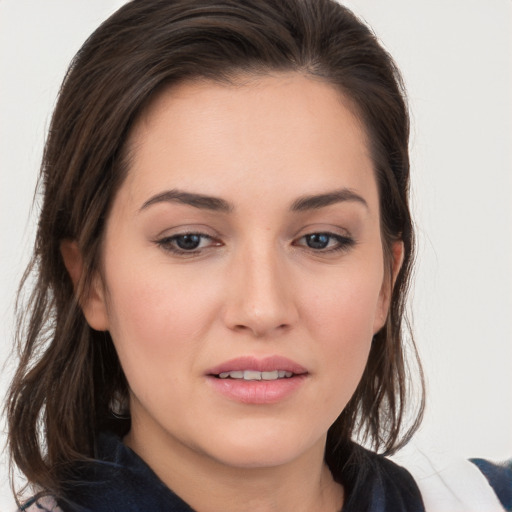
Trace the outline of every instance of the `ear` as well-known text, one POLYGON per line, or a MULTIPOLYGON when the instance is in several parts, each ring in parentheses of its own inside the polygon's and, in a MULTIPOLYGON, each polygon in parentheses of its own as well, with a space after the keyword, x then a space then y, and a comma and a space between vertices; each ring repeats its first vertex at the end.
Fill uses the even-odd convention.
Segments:
POLYGON ((391 251, 392 265, 390 277, 386 271, 379 297, 379 301, 376 313, 374 325, 374 334, 376 334, 384 325, 387 319, 393 290, 398 274, 402 266, 404 257, 404 246, 403 241, 399 240, 392 243, 391 251))
POLYGON ((60 246, 60 250, 65 266, 73 284, 75 294, 79 302, 84 315, 91 328, 100 331, 104 331, 108 330, 108 317, 105 296, 104 286, 100 275, 96 272, 92 278, 90 286, 81 293, 80 286, 83 270, 83 258, 76 242, 72 240, 62 240, 60 246))

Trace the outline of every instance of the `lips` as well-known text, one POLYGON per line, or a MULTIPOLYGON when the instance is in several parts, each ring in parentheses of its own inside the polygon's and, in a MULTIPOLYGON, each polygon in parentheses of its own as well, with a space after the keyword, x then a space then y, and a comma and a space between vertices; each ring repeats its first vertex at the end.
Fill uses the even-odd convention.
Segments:
POLYGON ((273 404, 283 401, 298 391, 306 380, 308 373, 307 369, 291 360, 280 356, 272 356, 261 359, 251 356, 233 359, 225 362, 211 369, 206 373, 208 382, 216 392, 232 401, 240 402, 244 404, 273 404))

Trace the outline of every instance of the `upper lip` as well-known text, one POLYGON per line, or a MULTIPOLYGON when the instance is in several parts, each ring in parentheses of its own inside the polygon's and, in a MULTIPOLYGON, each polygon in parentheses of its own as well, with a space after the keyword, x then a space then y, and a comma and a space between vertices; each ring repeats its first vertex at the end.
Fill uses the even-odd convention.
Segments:
POLYGON ((269 372, 277 370, 282 370, 296 374, 303 374, 308 373, 307 369, 292 360, 282 356, 275 355, 262 358, 251 356, 244 356, 235 358, 222 363, 206 371, 206 375, 218 375, 225 372, 249 370, 264 372, 269 372))

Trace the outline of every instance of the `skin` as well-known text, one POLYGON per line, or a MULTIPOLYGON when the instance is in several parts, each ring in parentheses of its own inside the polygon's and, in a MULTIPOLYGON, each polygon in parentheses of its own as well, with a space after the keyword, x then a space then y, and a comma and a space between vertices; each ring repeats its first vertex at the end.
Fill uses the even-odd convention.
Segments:
MULTIPOLYGON (((379 219, 378 192, 364 130, 347 102, 333 86, 295 73, 246 78, 230 85, 207 82, 184 83, 160 94, 139 120, 129 140, 131 159, 128 175, 117 194, 106 227, 101 268, 82 307, 91 327, 110 332, 129 384, 132 428, 124 441, 147 462, 161 480, 198 511, 339 511, 343 502, 343 487, 334 481, 322 458, 327 431, 352 396, 364 370, 373 336, 383 325, 387 316, 391 280, 385 273, 379 219), (208 384, 207 370, 227 360, 248 355, 260 358, 274 354, 286 357, 307 368, 307 375, 292 394, 271 404, 249 404, 228 398, 208 384), (177 190, 220 198, 229 204, 229 210, 219 211, 161 198, 163 192, 177 190), (291 206, 303 197, 341 191, 346 195, 328 205, 296 211, 291 206), (189 252, 174 252, 182 233, 201 233, 199 248, 189 252), (329 233, 326 248, 311 247, 313 233, 329 233)), ((80 258, 74 243, 66 243, 62 250, 68 269, 76 282, 80 273, 80 258)), ((395 275, 400 264, 401 243, 393 247, 395 275)))

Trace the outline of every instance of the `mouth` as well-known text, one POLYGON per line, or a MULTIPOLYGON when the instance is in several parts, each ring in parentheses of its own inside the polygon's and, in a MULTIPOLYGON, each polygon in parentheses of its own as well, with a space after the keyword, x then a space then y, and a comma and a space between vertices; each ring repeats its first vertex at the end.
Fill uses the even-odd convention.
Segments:
POLYGON ((229 399, 248 404, 273 404, 281 401, 293 395, 304 383, 309 373, 304 367, 287 358, 279 356, 272 356, 261 359, 249 356, 234 359, 227 361, 208 371, 206 375, 211 386, 218 392, 229 399))
POLYGON ((235 371, 223 372, 215 376, 221 379, 242 379, 248 381, 261 381, 259 380, 271 381, 281 379, 290 378, 295 375, 293 372, 284 370, 263 371, 251 370, 239 370, 235 371))
POLYGON ((268 381, 291 378, 295 376, 307 374, 307 369, 294 361, 285 357, 275 355, 262 358, 251 356, 244 356, 232 359, 214 367, 206 372, 207 375, 223 379, 234 379, 252 381, 259 381, 263 380, 268 381))

